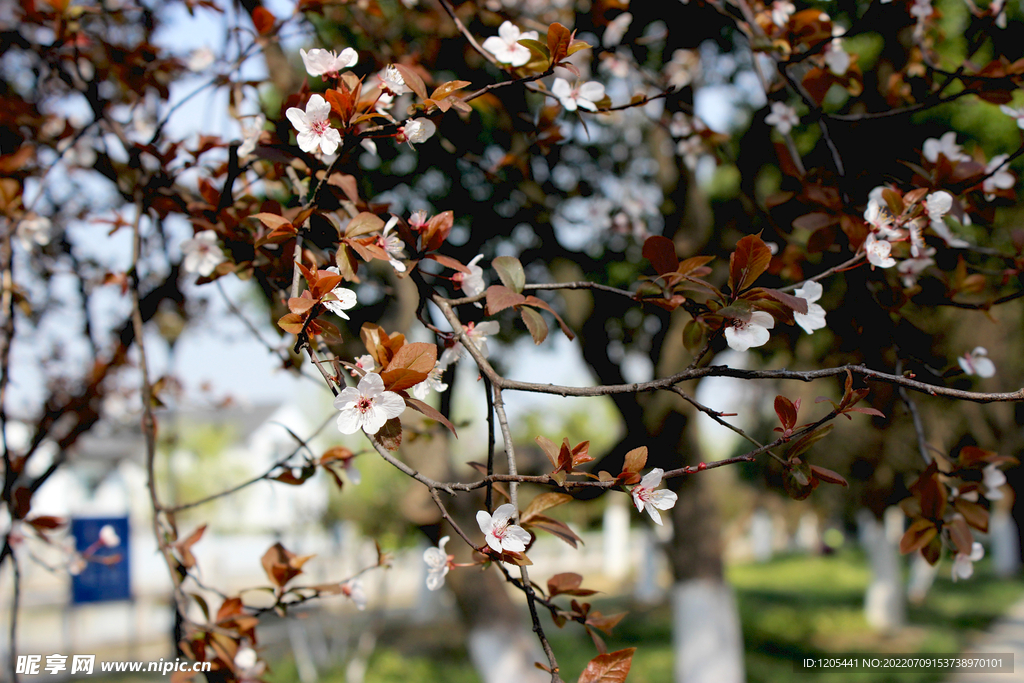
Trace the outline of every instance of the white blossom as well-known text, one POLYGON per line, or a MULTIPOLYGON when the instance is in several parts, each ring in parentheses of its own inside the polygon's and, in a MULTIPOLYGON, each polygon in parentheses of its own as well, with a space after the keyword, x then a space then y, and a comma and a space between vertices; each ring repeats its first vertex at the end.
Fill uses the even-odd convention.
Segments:
POLYGON ((620 44, 633 19, 633 15, 628 12, 624 12, 607 24, 602 39, 602 43, 604 47, 612 47, 620 44))
POLYGON ((530 540, 530 534, 518 525, 511 523, 516 511, 512 504, 507 503, 498 507, 493 514, 489 514, 485 511, 477 511, 476 518, 480 529, 484 534, 487 545, 500 554, 504 551, 515 552, 523 552, 530 540))
POLYGON ((224 253, 218 245, 216 232, 212 230, 206 230, 199 233, 192 239, 184 241, 181 247, 184 258, 182 264, 185 270, 205 277, 211 275, 217 266, 224 261, 224 253))
POLYGON ((505 20, 498 29, 498 36, 491 36, 483 42, 482 47, 493 55, 498 62, 515 67, 523 66, 530 61, 531 55, 529 48, 518 43, 519 40, 528 39, 538 40, 538 31, 531 31, 521 32, 519 28, 510 22, 505 20))
POLYGON ((189 70, 193 72, 202 72, 214 63, 216 56, 210 48, 204 46, 191 51, 189 54, 186 65, 189 70))
POLYGON ((341 584, 341 591, 352 600, 358 610, 363 611, 367 605, 367 598, 362 581, 358 579, 351 579, 341 584))
POLYGON ((819 329, 826 327, 825 311, 817 302, 823 294, 823 288, 817 281, 806 281, 802 286, 794 291, 794 295, 804 299, 807 303, 807 313, 793 312, 794 318, 798 325, 810 334, 819 329))
POLYGON ((425 400, 431 390, 433 390, 439 393, 446 391, 448 387, 447 383, 442 382, 442 378, 445 368, 441 366, 440 361, 438 361, 428 374, 427 378, 412 388, 412 392, 416 398, 422 401, 425 400))
POLYGON ((1016 184, 1016 180, 1014 176, 1008 169, 1006 163, 1010 156, 1006 154, 1001 154, 992 158, 986 166, 986 177, 982 185, 983 192, 985 193, 986 200, 991 201, 995 198, 996 189, 1012 189, 1016 184))
POLYGON ((772 4, 772 8, 771 15, 773 23, 777 26, 784 27, 788 24, 790 18, 795 11, 795 6, 787 0, 775 0, 772 4))
POLYGON ((341 70, 355 65, 358 60, 358 53, 352 48, 344 48, 339 55, 324 49, 317 48, 311 49, 308 53, 300 48, 300 54, 308 75, 316 77, 321 76, 336 77, 341 70))
POLYGON ((426 587, 432 591, 438 590, 444 585, 445 577, 449 571, 449 559, 444 547, 450 539, 449 535, 441 538, 437 547, 431 547, 424 551, 423 559, 427 567, 426 587))
POLYGON ((338 130, 330 126, 329 117, 332 108, 320 94, 313 94, 307 103, 305 112, 296 107, 289 108, 286 112, 286 116, 298 132, 297 141, 300 148, 303 152, 314 152, 319 145, 324 154, 332 155, 341 143, 341 136, 338 130))
POLYGON ((973 563, 982 559, 984 555, 984 548, 979 542, 973 542, 971 552, 968 556, 962 553, 957 553, 952 567, 952 578, 955 583, 959 579, 969 579, 973 574, 973 563))
POLYGON ((405 245, 398 235, 391 232, 398 223, 397 216, 392 216, 385 225, 382 233, 378 238, 377 245, 385 251, 389 258, 389 262, 396 271, 401 273, 406 271, 406 265, 398 259, 407 257, 404 251, 405 245))
POLYGON ((357 303, 357 294, 352 290, 338 286, 330 292, 336 299, 323 301, 324 306, 330 311, 344 319, 350 319, 345 311, 354 307, 357 303))
POLYGON ((369 373, 360 379, 357 387, 345 387, 333 401, 334 407, 340 411, 337 421, 338 430, 343 434, 353 434, 361 429, 371 435, 376 434, 388 420, 400 416, 405 408, 404 400, 395 392, 385 391, 381 376, 376 373, 369 373))
POLYGON ((630 491, 635 505, 641 514, 646 509, 652 520, 659 525, 664 524, 658 511, 671 509, 677 502, 677 493, 667 490, 655 490, 661 483, 664 472, 663 468, 654 468, 643 477, 638 485, 630 491))
MULTIPOLYGON (((356 358, 354 365, 365 372, 363 374, 376 371, 376 364, 372 356, 368 354, 365 354, 356 358)), ((349 372, 354 377, 361 377, 362 375, 353 370, 349 372)))
POLYGON ((849 54, 843 46, 842 40, 838 38, 834 38, 825 49, 824 58, 826 65, 833 74, 837 76, 841 76, 845 75, 851 63, 851 59, 849 54))
POLYGON ((877 239, 873 233, 868 235, 864 245, 867 257, 870 264, 881 268, 888 268, 896 265, 895 260, 890 257, 891 245, 888 241, 877 239))
POLYGON ((775 321, 771 314, 764 311, 753 311, 748 321, 735 320, 731 321, 731 325, 725 329, 725 338, 730 348, 737 351, 745 351, 750 348, 762 346, 769 340, 770 336, 768 331, 774 327, 775 321))
MULTIPOLYGON (((486 337, 496 335, 500 328, 498 321, 487 321, 479 324, 468 322, 464 329, 465 335, 484 357, 488 357, 489 353, 486 337)), ((456 342, 454 345, 444 350, 439 362, 442 367, 446 368, 461 358, 464 348, 461 342, 456 342)))
POLYGON ((26 251, 30 251, 35 245, 42 246, 48 245, 52 238, 52 224, 49 218, 33 213, 29 213, 20 220, 17 226, 16 235, 21 245, 26 251))
POLYGON ((405 124, 399 130, 400 135, 411 145, 416 144, 421 144, 430 138, 436 131, 436 125, 429 118, 419 118, 412 120, 407 120, 405 124))
POLYGON ((386 95, 396 96, 404 94, 410 91, 404 80, 400 72, 395 65, 391 64, 386 67, 378 76, 380 83, 380 87, 386 95))
POLYGON ((937 252, 934 248, 926 248, 917 258, 909 258, 902 261, 897 265, 897 269, 901 276, 904 286, 908 288, 915 286, 919 275, 928 267, 936 263, 931 257, 937 252))
POLYGON ((453 280, 462 290, 468 297, 476 296, 484 291, 485 287, 482 268, 476 264, 483 258, 483 254, 479 254, 467 264, 468 274, 460 272, 456 272, 453 276, 453 280))
POLYGON ((1014 108, 1007 105, 1000 105, 1000 111, 1014 119, 1018 127, 1024 129, 1024 108, 1014 108))
POLYGON ((253 152, 261 137, 266 121, 265 116, 261 113, 254 117, 250 123, 242 125, 243 141, 237 151, 239 158, 243 158, 253 152))
POLYGON ((958 362, 963 371, 969 375, 975 375, 984 378, 994 377, 996 370, 994 363, 987 356, 987 351, 984 347, 978 346, 970 352, 958 358, 958 362))
POLYGON ((771 103, 771 112, 765 117, 765 122, 772 126, 781 134, 785 135, 789 133, 795 125, 799 124, 799 118, 793 108, 783 102, 776 101, 771 103))
POLYGON ((983 468, 983 482, 986 488, 985 496, 990 500, 999 500, 1005 498, 1001 487, 1007 483, 1007 479, 1004 472, 998 468, 996 464, 989 464, 983 468))
POLYGON ((603 84, 595 81, 589 81, 575 87, 571 86, 565 79, 556 78, 552 86, 551 91, 559 100, 562 106, 568 111, 575 111, 579 108, 597 112, 596 102, 602 100, 605 96, 605 89, 603 84))
POLYGON ((121 539, 112 525, 107 524, 101 527, 98 538, 102 545, 108 548, 114 548, 119 546, 121 542, 121 539))
POLYGON ((962 152, 961 147, 956 142, 956 131, 949 131, 938 138, 930 138, 926 139, 923 145, 923 155, 926 160, 933 163, 937 161, 939 154, 941 154, 951 161, 969 160, 971 158, 962 152))

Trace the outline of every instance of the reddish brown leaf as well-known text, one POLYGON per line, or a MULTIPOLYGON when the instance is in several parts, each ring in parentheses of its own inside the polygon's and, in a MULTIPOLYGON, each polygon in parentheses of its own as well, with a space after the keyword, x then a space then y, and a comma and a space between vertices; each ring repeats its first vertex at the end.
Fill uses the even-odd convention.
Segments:
POLYGON ((390 451, 395 451, 400 447, 402 439, 402 430, 401 423, 399 418, 391 418, 385 424, 373 437, 374 440, 386 449, 390 451))
POLYGON ((623 473, 638 473, 642 470, 646 463, 648 455, 648 450, 646 446, 642 446, 628 452, 625 457, 623 469, 623 473))
POLYGON ((570 33, 566 27, 556 21, 550 25, 547 34, 547 44, 548 50, 551 56, 552 64, 556 64, 562 61, 567 55, 569 45, 572 39, 570 33))
POLYGON ((427 94, 425 85, 421 77, 414 69, 402 64, 394 64, 401 74, 406 85, 421 99, 427 99, 427 94))
POLYGON ((548 327, 542 316, 535 310, 526 306, 522 306, 519 310, 522 318, 533 339, 535 344, 541 344, 546 338, 548 334, 548 327))
POLYGON ((759 235, 749 235, 740 239, 737 244, 736 249, 730 257, 729 283, 734 295, 748 288, 767 269, 771 259, 771 252, 759 235))
POLYGON ((779 395, 775 398, 774 405, 774 409, 779 419, 782 426, 785 430, 791 430, 795 427, 797 420, 797 410, 793 402, 785 396, 779 395))
POLYGON ((580 676, 577 683, 624 683, 628 674, 636 648, 629 648, 610 653, 599 655, 590 661, 580 676))
POLYGON ((501 285, 492 285, 486 289, 487 315, 493 315, 500 311, 510 307, 523 304, 526 300, 525 296, 517 293, 506 287, 501 285))
POLYGON ((403 345, 397 351, 381 375, 386 390, 397 391, 409 388, 425 380, 430 372, 434 368, 437 358, 437 347, 433 344, 418 342, 403 345))
POLYGON ((532 518, 537 516, 540 512, 573 500, 571 495, 563 493, 551 492, 546 492, 535 497, 527 508, 522 514, 520 518, 521 523, 527 522, 532 518))
MULTIPOLYGON (((676 252, 674 243, 669 239, 663 236, 651 236, 645 240, 642 250, 643 257, 650 261, 656 272, 660 275, 672 272, 676 272, 680 265, 676 252)), ((694 259, 688 259, 688 263, 694 259)))
POLYGON ((815 465, 810 465, 811 473, 818 479, 825 482, 838 485, 845 487, 848 487, 848 482, 840 475, 832 470, 815 465))
POLYGON ((258 6, 253 11, 251 16, 255 27, 257 31, 261 36, 266 35, 272 31, 276 23, 276 17, 268 10, 262 6, 258 6))
POLYGON ((965 500, 959 496, 954 502, 955 509, 962 514, 968 524, 973 527, 984 533, 988 533, 989 521, 989 512, 982 506, 976 503, 965 500))
POLYGON ((527 522, 523 522, 522 526, 546 531, 554 535, 569 544, 575 549, 577 546, 577 542, 582 542, 582 539, 577 535, 564 523, 555 519, 541 515, 535 515, 527 522))
POLYGON ((444 415, 428 404, 413 397, 403 396, 407 406, 421 413, 430 419, 434 420, 441 423, 457 437, 457 433, 453 425, 444 415))
POLYGON ((910 526, 904 534, 900 542, 900 551, 904 554, 908 554, 924 547, 937 535, 938 531, 934 523, 926 519, 917 519, 910 526))

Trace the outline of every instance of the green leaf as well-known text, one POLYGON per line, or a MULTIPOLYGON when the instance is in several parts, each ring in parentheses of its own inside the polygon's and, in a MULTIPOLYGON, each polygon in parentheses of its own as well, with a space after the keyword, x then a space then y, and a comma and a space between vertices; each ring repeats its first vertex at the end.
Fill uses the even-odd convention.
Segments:
POLYGON ((501 256, 496 258, 492 261, 492 265, 505 287, 517 293, 521 293, 525 285, 525 273, 521 264, 517 258, 509 256, 501 256))

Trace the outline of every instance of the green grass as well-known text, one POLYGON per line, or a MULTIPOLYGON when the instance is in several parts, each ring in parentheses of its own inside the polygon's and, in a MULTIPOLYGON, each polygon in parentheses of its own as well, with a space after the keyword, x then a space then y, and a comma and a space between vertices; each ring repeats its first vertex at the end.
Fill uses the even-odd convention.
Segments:
MULTIPOLYGON (((923 605, 908 607, 908 626, 894 635, 877 634, 867 625, 863 612, 864 593, 870 577, 862 554, 850 551, 827 557, 789 556, 761 564, 731 566, 727 576, 736 588, 743 625, 748 683, 763 683, 796 680, 793 665, 798 658, 838 652, 881 653, 955 653, 966 647, 971 636, 983 630, 1024 594, 1024 580, 996 580, 981 562, 973 580, 953 584, 948 578, 948 561, 923 605)), ((452 648, 452 634, 461 631, 457 625, 388 630, 369 664, 366 683, 479 683, 463 649, 452 648)), ((668 605, 640 609, 623 598, 595 599, 595 607, 606 614, 627 610, 631 613, 616 627, 613 637, 605 638, 610 650, 634 646, 638 648, 629 677, 630 683, 661 683, 672 680, 673 658, 668 605)), ((573 681, 595 652, 592 642, 578 627, 555 628, 547 617, 542 617, 566 681, 573 681)), ((937 683, 946 677, 937 673, 860 674, 810 671, 799 674, 800 683, 844 683, 869 679, 874 683, 937 683)), ((291 683, 298 679, 293 663, 285 661, 275 665, 271 683, 291 683)), ((322 683, 344 683, 343 668, 322 673, 322 683)))

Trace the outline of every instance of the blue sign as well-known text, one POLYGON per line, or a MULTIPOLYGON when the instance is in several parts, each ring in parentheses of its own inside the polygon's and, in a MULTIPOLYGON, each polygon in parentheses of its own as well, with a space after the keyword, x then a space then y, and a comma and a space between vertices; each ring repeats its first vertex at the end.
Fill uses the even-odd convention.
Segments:
POLYGON ((129 552, 129 525, 127 517, 96 517, 92 518, 72 518, 70 531, 75 539, 76 548, 86 561, 84 569, 77 575, 72 575, 72 603, 77 604, 127 600, 131 599, 129 552))

